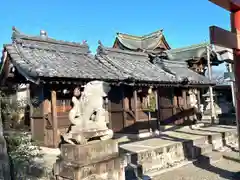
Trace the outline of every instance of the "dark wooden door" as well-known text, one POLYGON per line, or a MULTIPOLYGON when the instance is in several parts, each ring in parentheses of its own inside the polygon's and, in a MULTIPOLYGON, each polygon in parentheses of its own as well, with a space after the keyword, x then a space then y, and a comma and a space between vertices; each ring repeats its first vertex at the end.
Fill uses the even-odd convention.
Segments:
POLYGON ((158 89, 159 103, 159 115, 160 121, 163 121, 168 118, 172 116, 173 114, 174 105, 173 104, 173 89, 171 88, 167 88, 163 87, 165 88, 160 88, 158 89))
POLYGON ((108 108, 109 114, 109 125, 111 129, 115 132, 122 130, 124 127, 124 119, 123 102, 123 90, 121 87, 117 86, 113 86, 110 91, 108 95, 108 104, 109 110, 108 108))

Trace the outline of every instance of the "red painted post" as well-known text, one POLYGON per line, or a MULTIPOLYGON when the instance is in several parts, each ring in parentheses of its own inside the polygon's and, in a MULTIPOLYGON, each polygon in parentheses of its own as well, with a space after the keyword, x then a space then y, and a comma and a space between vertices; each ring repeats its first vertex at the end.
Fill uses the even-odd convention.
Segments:
MULTIPOLYGON (((238 49, 234 49, 234 66, 235 80, 236 98, 236 119, 238 134, 238 149, 240 154, 240 50, 238 49)), ((231 28, 233 33, 239 34, 240 32, 240 10, 231 13, 231 28)), ((238 42, 238 39, 237 40, 238 42)))
POLYGON ((228 48, 233 48, 234 56, 234 63, 235 83, 236 103, 236 119, 238 134, 238 146, 239 156, 240 154, 240 42, 240 0, 208 0, 211 2, 225 9, 230 12, 231 12, 231 27, 232 31, 228 32, 219 28, 216 28, 212 26, 210 29, 211 38, 211 42, 217 44, 222 45, 228 48))

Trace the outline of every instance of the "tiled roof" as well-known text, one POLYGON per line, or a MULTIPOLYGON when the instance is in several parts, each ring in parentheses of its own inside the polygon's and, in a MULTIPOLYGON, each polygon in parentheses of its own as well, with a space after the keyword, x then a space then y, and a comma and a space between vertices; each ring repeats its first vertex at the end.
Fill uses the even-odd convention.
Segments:
POLYGON ((52 78, 65 78, 90 79, 123 80, 124 76, 120 76, 111 69, 107 68, 102 64, 97 61, 89 52, 89 46, 85 43, 82 44, 55 40, 47 37, 35 36, 37 37, 32 37, 24 35, 14 30, 13 35, 13 43, 9 45, 5 45, 6 50, 10 56, 13 64, 19 72, 23 74, 30 79, 45 77, 52 78))
POLYGON ((4 47, 11 59, 10 59, 12 63, 21 74, 29 80, 37 82, 36 81, 40 79, 55 78, 60 78, 80 80, 86 79, 87 80, 121 81, 157 84, 173 84, 178 85, 187 79, 188 79, 190 84, 209 84, 206 78, 190 70, 184 65, 176 64, 176 62, 172 63, 163 61, 164 67, 158 65, 151 62, 148 53, 130 51, 104 47, 100 44, 98 48, 98 53, 94 56, 90 54, 88 45, 85 43, 81 44, 72 42, 60 41, 50 38, 47 36, 28 36, 20 33, 16 30, 14 30, 12 38, 13 40, 12 44, 6 45, 4 47))
POLYGON ((98 50, 98 54, 96 55, 97 59, 108 66, 109 64, 115 68, 119 72, 123 72, 128 75, 133 79, 144 81, 164 82, 181 83, 187 79, 191 85, 196 84, 214 84, 211 82, 205 77, 196 73, 188 68, 186 62, 179 63, 173 62, 175 61, 162 60, 159 63, 159 58, 156 57, 153 61, 158 63, 152 63, 147 53, 127 51, 128 50, 123 50, 112 48, 107 48, 99 46, 98 50))
POLYGON ((185 80, 189 81, 190 84, 213 84, 216 83, 212 81, 212 82, 206 77, 195 72, 189 69, 186 62, 176 61, 166 60, 156 57, 153 62, 161 68, 168 72, 173 74, 178 77, 179 80, 185 80))
POLYGON ((149 61, 149 56, 145 53, 139 52, 135 52, 123 50, 112 48, 108 48, 100 46, 98 48, 98 52, 96 56, 96 58, 107 66, 112 65, 110 66, 114 67, 117 72, 122 72, 129 75, 129 78, 133 79, 137 81, 143 81, 150 82, 148 81, 157 82, 172 82, 176 83, 177 81, 176 77, 175 76, 168 73, 161 69, 160 69, 149 61))
POLYGON ((177 61, 185 61, 197 59, 204 58, 206 59, 207 57, 207 47, 209 48, 210 52, 210 57, 211 62, 215 65, 221 64, 223 62, 222 60, 214 49, 212 44, 207 43, 199 43, 201 44, 196 44, 189 46, 181 48, 172 49, 170 50, 164 51, 164 53, 167 58, 167 59, 177 61))

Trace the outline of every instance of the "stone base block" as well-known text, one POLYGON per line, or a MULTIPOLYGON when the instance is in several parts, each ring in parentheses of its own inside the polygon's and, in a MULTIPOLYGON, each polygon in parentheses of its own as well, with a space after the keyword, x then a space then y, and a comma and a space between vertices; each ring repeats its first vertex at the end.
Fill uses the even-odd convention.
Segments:
POLYGON ((193 146, 192 148, 193 152, 192 157, 193 159, 197 158, 202 155, 209 153, 211 153, 213 149, 212 144, 202 144, 204 145, 193 146))
POLYGON ((54 174, 57 180, 94 180, 124 180, 125 178, 123 159, 119 157, 118 149, 118 145, 117 141, 111 139, 104 141, 92 141, 87 144, 83 145, 63 144, 61 147, 61 159, 57 160, 54 166, 54 174))
POLYGON ((225 145, 228 145, 237 144, 238 140, 237 131, 227 131, 229 132, 225 132, 224 135, 224 141, 225 145))
POLYGON ((63 161, 55 163, 55 168, 56 176, 59 180, 63 179, 72 180, 88 180, 92 179, 97 180, 108 180, 106 179, 113 180, 124 180, 125 178, 124 167, 122 164, 122 159, 118 157, 114 158, 112 158, 104 161, 84 166, 80 166, 76 164, 71 163, 67 163, 63 161))
POLYGON ((215 133, 217 134, 212 134, 214 135, 209 136, 209 141, 212 145, 213 146, 213 150, 218 150, 222 148, 223 148, 223 143, 222 134, 220 133, 215 133))
MULTIPOLYGON (((137 154, 136 164, 140 164, 142 167, 142 173, 144 174, 148 173, 172 166, 176 163, 183 161, 185 159, 183 146, 182 143, 176 143, 171 145, 159 148, 153 149, 150 151, 141 152, 137 154)), ((134 162, 134 157, 133 155, 132 162, 134 162)))
POLYGON ((83 145, 63 144, 61 147, 61 155, 62 159, 66 162, 71 162, 83 166, 81 165, 86 165, 98 162, 114 157, 118 156, 118 145, 117 141, 110 139, 111 140, 101 141, 97 141, 89 143, 85 145, 83 145))

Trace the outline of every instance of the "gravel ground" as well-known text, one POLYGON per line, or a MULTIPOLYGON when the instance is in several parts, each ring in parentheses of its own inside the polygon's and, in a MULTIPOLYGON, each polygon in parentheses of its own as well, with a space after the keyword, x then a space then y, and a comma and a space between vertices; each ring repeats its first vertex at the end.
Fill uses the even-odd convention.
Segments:
POLYGON ((237 177, 233 175, 236 175, 236 172, 240 172, 240 163, 230 160, 223 159, 213 164, 199 163, 195 165, 188 165, 180 168, 173 171, 167 172, 163 174, 158 178, 155 179, 157 180, 240 180, 240 176, 237 177))

